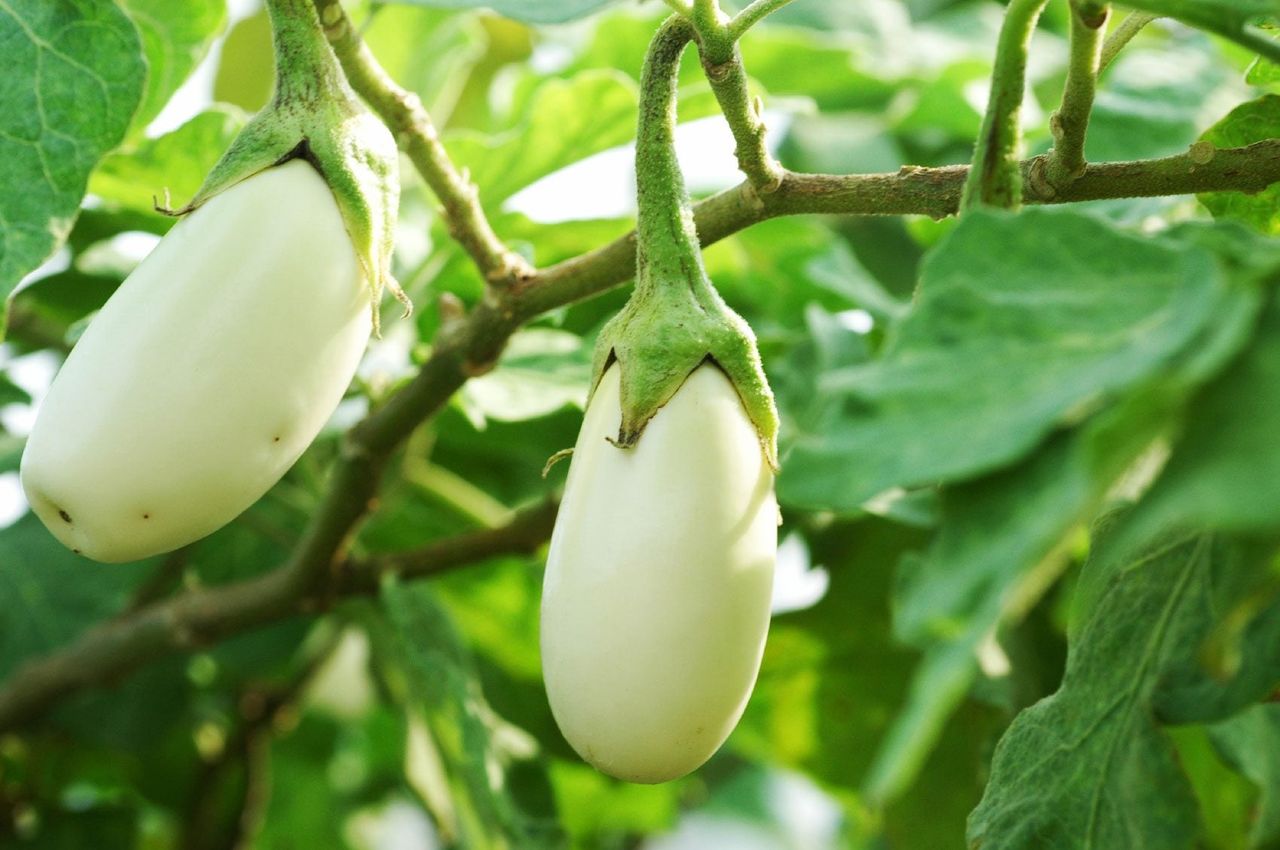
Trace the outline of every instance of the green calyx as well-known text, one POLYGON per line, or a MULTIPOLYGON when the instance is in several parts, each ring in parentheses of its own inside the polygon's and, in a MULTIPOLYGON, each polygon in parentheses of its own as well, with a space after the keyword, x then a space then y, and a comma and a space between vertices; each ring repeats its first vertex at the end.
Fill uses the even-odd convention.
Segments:
POLYGON ((194 210, 215 195, 260 172, 298 157, 309 161, 333 192, 371 292, 375 335, 379 330, 379 302, 384 286, 404 305, 406 317, 413 307, 390 272, 399 197, 397 144, 386 126, 363 106, 351 89, 324 34, 311 0, 266 0, 272 25, 276 68, 276 84, 272 101, 247 124, 210 172, 194 197, 178 210, 161 210, 178 216, 194 210))
POLYGON ((638 205, 636 285, 628 304, 603 328, 595 348, 592 387, 597 385, 605 370, 616 363, 620 371, 622 418, 616 445, 625 448, 636 444, 649 420, 671 399, 694 370, 709 360, 722 370, 734 386, 759 437, 766 459, 777 468, 778 416, 752 331, 745 321, 725 303, 706 275, 694 225, 690 202, 676 158, 673 143, 677 75, 680 57, 694 32, 684 19, 674 15, 662 25, 650 46, 644 69, 636 154, 638 205))
POLYGON ((734 386, 759 437, 767 461, 776 469, 778 421, 773 395, 765 376, 753 333, 745 321, 727 305, 704 275, 692 281, 685 279, 639 282, 629 303, 603 328, 594 353, 593 388, 608 367, 615 364, 620 370, 622 418, 615 445, 624 448, 635 446, 648 422, 673 397, 693 371, 709 360, 722 370, 734 386))

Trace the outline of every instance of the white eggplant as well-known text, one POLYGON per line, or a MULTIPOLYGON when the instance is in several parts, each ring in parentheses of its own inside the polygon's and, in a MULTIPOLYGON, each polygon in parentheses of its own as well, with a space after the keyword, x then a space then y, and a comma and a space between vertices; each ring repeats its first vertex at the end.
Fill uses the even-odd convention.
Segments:
POLYGON ((740 718, 757 675, 768 627, 778 522, 773 471, 762 450, 760 438, 732 384, 715 364, 700 365, 649 422, 633 448, 620 449, 606 439, 618 434, 621 418, 619 366, 607 368, 587 409, 550 546, 542 604, 541 644, 545 680, 554 715, 564 735, 580 756, 604 772, 632 782, 655 783, 677 778, 697 768, 720 747, 740 718))
POLYGON ((334 195, 310 163, 296 159, 250 177, 216 195, 179 221, 106 303, 67 358, 40 409, 22 460, 21 481, 32 507, 51 532, 68 547, 100 562, 123 562, 171 550, 205 536, 235 518, 277 482, 314 438, 348 387, 371 331, 371 293, 334 195))

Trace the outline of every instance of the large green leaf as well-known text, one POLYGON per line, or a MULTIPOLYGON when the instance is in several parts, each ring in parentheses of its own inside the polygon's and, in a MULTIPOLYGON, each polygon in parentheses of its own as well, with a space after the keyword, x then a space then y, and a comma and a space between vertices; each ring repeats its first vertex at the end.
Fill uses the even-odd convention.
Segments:
POLYGON ((490 9, 510 18, 535 23, 561 23, 586 16, 617 0, 391 0, 394 2, 438 8, 469 9, 483 8, 490 9))
POLYGON ((914 308, 891 333, 879 361, 838 369, 821 376, 819 387, 843 412, 825 432, 803 435, 784 458, 779 487, 783 499, 807 506, 851 510, 885 489, 964 479, 995 469, 1022 456, 1056 427, 1076 421, 1139 384, 1173 367, 1182 355, 1200 348, 1207 325, 1249 309, 1254 300, 1252 288, 1233 284, 1228 263, 1186 238, 1146 239, 1123 233, 1093 218, 1062 210, 1029 210, 1021 214, 971 213, 926 259, 914 308))
MULTIPOLYGON (((882 745, 866 784, 873 797, 891 797, 908 784, 949 715, 977 676, 979 645, 1004 624, 1021 619, 1051 585, 1066 564, 1065 546, 1079 527, 1090 519, 1119 479, 1133 467, 1145 464, 1156 441, 1174 429, 1184 399, 1247 341, 1257 299, 1242 274, 1239 309, 1226 312, 1200 338, 1193 355, 1115 407, 1106 410, 1070 432, 1056 436, 1030 458, 1015 467, 945 491, 941 529, 932 546, 919 558, 905 558, 895 598, 895 631, 904 640, 929 649, 917 672, 908 704, 882 745)), ((1185 697, 1214 701, 1203 693, 1201 678, 1189 673, 1185 697)), ((1210 241, 1216 234, 1209 230, 1195 235, 1210 241)))
POLYGON ((892 799, 910 785, 948 720, 978 677, 980 648, 1004 623, 1021 620, 1067 565, 1066 546, 1078 528, 1089 520, 1119 475, 1137 460, 1166 425, 1166 410, 1155 396, 1107 412, 1079 428, 1055 436, 1034 455, 1015 467, 951 489, 944 493, 941 528, 932 545, 922 555, 903 558, 895 594, 894 630, 901 639, 926 649, 926 656, 917 667, 907 700, 881 744, 864 786, 873 799, 892 799))
POLYGON ((161 110, 203 57, 226 21, 226 0, 118 0, 140 32, 148 67, 146 90, 133 121, 133 130, 140 133, 161 110))
POLYGON ((1101 587, 1073 639, 1062 685, 1056 694, 1020 714, 997 747, 984 800, 969 818, 969 843, 986 849, 1143 847, 1152 850, 1189 850, 1196 845, 1199 826, 1193 794, 1168 737, 1158 725, 1154 701, 1166 673, 1194 663, 1221 618, 1219 585, 1243 586, 1241 578, 1262 572, 1256 554, 1220 537, 1181 534, 1161 539, 1117 564, 1110 562, 1109 524, 1099 532, 1087 571, 1101 587))
POLYGON ((146 68, 138 35, 132 23, 114 4, 92 0, 8 0, 0 6, 0 40, 8 69, 0 77, 0 298, 6 299, 0 313, 0 335, 7 312, 7 296, 23 276, 37 267, 59 247, 72 228, 90 173, 101 156, 121 142, 142 97, 146 68))
POLYGON ((624 74, 614 71, 586 71, 568 80, 551 80, 543 84, 532 100, 526 121, 519 127, 496 136, 488 136, 469 131, 447 138, 446 144, 457 165, 469 169, 471 177, 479 188, 482 202, 488 207, 495 206, 525 186, 578 160, 628 141, 634 134, 634 115, 637 103, 637 85, 624 74))

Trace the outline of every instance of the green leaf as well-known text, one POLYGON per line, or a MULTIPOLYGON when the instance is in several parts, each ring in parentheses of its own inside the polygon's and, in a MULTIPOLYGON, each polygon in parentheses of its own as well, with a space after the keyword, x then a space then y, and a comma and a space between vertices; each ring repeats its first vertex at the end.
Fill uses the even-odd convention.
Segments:
POLYGON ((180 206, 193 197, 210 170, 244 124, 243 114, 233 110, 214 108, 194 117, 177 129, 157 138, 144 139, 126 151, 114 153, 103 159, 91 177, 89 189, 95 195, 129 209, 153 213, 156 203, 172 208, 180 206))
POLYGON ((360 742, 352 740, 361 730, 342 726, 315 711, 303 715, 299 723, 285 734, 270 735, 265 743, 270 746, 270 768, 260 779, 270 782, 269 793, 264 793, 260 832, 254 838, 254 845, 265 850, 295 850, 302 847, 351 848, 351 844, 341 839, 353 807, 353 793, 361 790, 359 785, 374 778, 366 775, 370 768, 367 747, 352 746, 360 742))
POLYGON ((886 107, 898 91, 894 74, 882 66, 877 67, 867 58, 868 51, 876 49, 877 43, 871 40, 857 46, 813 32, 790 27, 764 27, 753 30, 744 38, 743 49, 751 79, 774 95, 794 95, 813 100, 823 111, 852 110, 875 112, 886 107), (796 62, 796 56, 804 56, 804 62, 796 62))
POLYGON ((1223 762, 1210 738, 1208 728, 1201 725, 1166 726, 1165 729, 1175 747, 1178 759, 1191 784, 1201 815, 1203 830, 1198 847, 1228 850, 1241 850, 1248 846, 1248 837, 1256 791, 1249 781, 1223 762))
POLYGON ((921 544, 922 532, 871 517, 857 522, 843 522, 808 536, 811 563, 827 568, 831 583, 822 599, 810 608, 776 616, 772 623, 756 688, 730 744, 747 755, 801 769, 828 786, 857 789, 877 741, 883 734, 907 684, 913 654, 893 641, 889 628, 888 600, 893 578, 893 565, 903 550, 921 544))
POLYGON ((361 27, 363 39, 386 72, 403 87, 418 94, 436 126, 455 127, 455 109, 485 111, 489 105, 487 97, 477 97, 470 87, 476 84, 488 85, 499 67, 528 56, 507 54, 508 43, 500 36, 511 34, 517 42, 522 35, 526 45, 530 35, 528 29, 516 23, 412 5, 387 5, 377 9, 361 27))
POLYGON ((1250 66, 1246 75, 1246 82, 1251 85, 1259 87, 1269 87, 1274 88, 1280 81, 1280 63, 1274 62, 1258 57, 1250 66))
POLYGON ((572 846, 605 847, 619 834, 649 834, 665 832, 674 826, 679 810, 679 793, 683 786, 679 781, 648 786, 614 781, 584 763, 556 760, 550 766, 549 771, 561 820, 566 831, 581 843, 572 846))
POLYGON ((0 473, 17 472, 20 466, 20 459, 26 443, 26 438, 0 432, 0 473))
MULTIPOLYGON (((987 848, 1027 848, 1038 846, 1106 847, 1127 846, 1139 835, 1143 846, 1157 848, 1191 848, 1197 828, 1193 799, 1168 743, 1143 710, 1144 668, 1157 664, 1168 642, 1166 610, 1155 608, 1142 617, 1124 616, 1130 612, 1109 612, 1114 618, 1113 639, 1125 637, 1139 651, 1126 658, 1128 646, 1109 645, 1089 631, 1073 657, 1060 693, 1020 715, 997 749, 987 791, 969 823, 969 843, 987 848), (1153 624, 1163 627, 1148 634, 1153 624)), ((1168 578, 1152 565, 1136 575, 1153 574, 1168 578)), ((1185 562, 1187 553, 1177 550, 1185 562)))
POLYGON ((1250 837, 1250 847, 1262 848, 1280 845, 1280 760, 1275 757, 1280 751, 1280 704, 1271 703, 1253 707, 1232 718, 1209 727, 1210 736, 1221 755, 1257 787, 1260 797, 1250 837))
POLYGON ((1034 455, 1013 468, 944 491, 941 529, 923 556, 908 556, 901 562, 895 596, 894 630, 900 639, 928 650, 918 667, 906 705, 881 744, 864 786, 874 799, 892 799, 911 783, 948 718, 976 680, 981 644, 997 635, 997 627, 1023 619, 1067 565, 1067 546, 1080 526, 1089 520, 1118 477, 1139 459, 1166 426, 1169 401, 1153 394, 1101 414, 1075 430, 1056 435, 1034 455))
POLYGON ((1280 61, 1280 44, 1264 36, 1253 24, 1263 19, 1274 19, 1280 16, 1280 6, 1273 0, 1124 0, 1127 7, 1174 18, 1186 24, 1230 39, 1273 60, 1280 61))
MULTIPOLYGON (((890 798, 909 784, 948 717, 977 676, 979 647, 1003 625, 1020 620, 1052 584, 1067 563, 1066 547, 1079 527, 1089 520, 1123 476, 1150 463, 1152 449, 1172 428, 1188 392, 1214 372, 1246 339, 1252 313, 1245 309, 1216 323, 1200 341, 1195 356, 1119 405, 1102 412, 1071 432, 1056 435, 1031 458, 1008 470, 944 491, 942 529, 924 556, 904 558, 895 597, 895 631, 901 639, 929 649, 917 672, 908 704, 882 745, 866 783, 873 797, 890 798)), ((1187 701, 1203 706, 1234 698, 1215 686, 1206 689, 1198 666, 1178 693, 1187 701)), ((1250 694, 1255 673, 1270 662, 1264 657, 1250 657, 1250 674, 1237 677, 1235 695, 1250 694)), ((1252 643, 1265 646, 1271 631, 1266 625, 1252 643)))
POLYGON ((477 427, 482 427, 487 420, 520 421, 544 416, 566 406, 582 408, 585 404, 590 378, 590 349, 577 334, 535 327, 514 334, 494 371, 468 382, 461 391, 460 402, 468 416, 477 427))
POLYGON ((1109 561, 1114 523, 1100 528, 1086 572, 1102 587, 1071 642, 1065 677, 1057 693, 1019 714, 996 749, 986 794, 969 820, 968 841, 987 850, 1041 847, 1103 848, 1140 846, 1154 850, 1191 850, 1200 830, 1194 796, 1169 740, 1156 721, 1154 702, 1163 675, 1193 661, 1218 621, 1215 589, 1220 582, 1238 583, 1238 576, 1260 573, 1258 559, 1230 541, 1207 535, 1179 535, 1157 541, 1116 565, 1109 561))
POLYGON ((392 2, 436 8, 467 9, 491 9, 507 17, 532 23, 560 23, 585 17, 617 0, 392 0, 392 2))
MULTIPOLYGON (((1280 138, 1280 95, 1270 94, 1238 106, 1219 122, 1207 130, 1202 138, 1219 147, 1242 147, 1262 140, 1280 138)), ((1280 233, 1280 184, 1274 184, 1263 191, 1255 193, 1227 192, 1201 194, 1198 198, 1215 217, 1240 219, 1265 233, 1273 235, 1280 233)))
POLYGON ((487 706, 468 653, 448 615, 428 585, 384 584, 381 596, 413 701, 421 706, 434 745, 442 762, 457 814, 461 845, 471 847, 530 847, 526 825, 503 785, 491 780, 490 765, 502 759, 495 746, 493 726, 497 719, 487 706))
POLYGON ((7 70, 0 79, 0 298, 6 299, 0 314, 0 333, 2 337, 8 296, 20 279, 47 259, 70 234, 91 171, 100 157, 120 143, 142 97, 146 68, 134 24, 113 4, 90 0, 10 0, 0 7, 0 43, 4 44, 7 70))
POLYGON ((834 370, 819 377, 819 389, 842 413, 825 432, 803 435, 784 458, 779 488, 782 499, 810 507, 852 510, 885 489, 959 480, 992 470, 1021 457, 1056 427, 1076 421, 1173 366, 1185 354, 1196 349, 1214 317, 1247 315, 1257 298, 1251 287, 1234 285, 1228 264, 1186 238, 1144 239, 1124 233, 1085 215, 1059 210, 1029 210, 1019 215, 983 213, 968 216, 927 256, 913 309, 890 333, 879 361, 834 370))
MULTIPOLYGON (((1180 724, 1219 721, 1272 694, 1280 684, 1280 587, 1264 571, 1224 570, 1215 573, 1199 604, 1221 622, 1193 653, 1166 668, 1153 698, 1155 709, 1162 722, 1180 724)), ((1263 542, 1256 551, 1242 547, 1244 557, 1264 561, 1270 550, 1270 542, 1263 542)))
POLYGON ((141 37, 148 68, 146 88, 132 123, 133 134, 139 134, 157 116, 174 93, 200 62, 226 21, 225 0, 184 0, 178 4, 171 0, 120 0, 121 5, 137 27, 141 37))
POLYGON ((21 387, 14 383, 7 374, 0 372, 0 407, 10 404, 28 404, 32 401, 28 392, 21 387))
POLYGON ((1021 465, 944 492, 942 528, 932 547, 917 561, 904 563, 895 597, 895 631, 902 640, 918 645, 970 636, 974 642, 994 627, 1006 606, 1024 608, 1017 591, 1018 581, 1051 554, 1074 525, 1089 518, 1082 515, 1111 477, 1094 480, 1085 448, 1088 434, 1058 436, 1021 465))
POLYGON ((274 83, 274 62, 269 17, 264 9, 235 23, 222 43, 213 93, 214 101, 234 105, 250 113, 256 112, 266 105, 271 95, 274 83))
POLYGON ((77 636, 89 626, 118 612, 128 597, 128 593, 147 569, 145 563, 104 568, 67 550, 53 538, 34 514, 30 512, 0 533, 0 610, 4 611, 4 628, 0 630, 0 677, 9 674, 26 658, 54 649, 77 636))
POLYGON ((1130 528, 1133 541, 1171 526, 1203 526, 1222 530, 1259 531, 1280 528, 1280 455, 1276 451, 1276 435, 1280 433, 1280 302, 1273 301, 1263 313, 1252 344, 1218 381, 1210 385, 1193 401, 1185 431, 1175 446, 1173 456, 1141 504, 1130 528))
POLYGON ((526 120, 521 126, 495 136, 488 136, 471 131, 461 132, 446 139, 448 149, 458 167, 469 169, 471 177, 479 188, 481 201, 487 207, 497 208, 500 202, 538 179, 590 155, 626 142, 634 136, 634 114, 637 107, 637 84, 620 71, 585 71, 568 80, 552 79, 543 84, 532 99, 526 120))

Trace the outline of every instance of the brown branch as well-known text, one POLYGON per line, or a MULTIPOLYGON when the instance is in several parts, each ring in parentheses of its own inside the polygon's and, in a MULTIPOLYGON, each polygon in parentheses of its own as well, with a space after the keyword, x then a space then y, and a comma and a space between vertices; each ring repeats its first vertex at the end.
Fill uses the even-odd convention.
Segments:
POLYGON ((432 575, 497 555, 535 551, 549 537, 556 505, 550 501, 518 513, 508 525, 435 541, 418 550, 364 561, 348 561, 334 572, 342 579, 301 592, 286 568, 233 584, 197 590, 142 608, 132 614, 94 626, 67 646, 20 666, 0 691, 0 731, 36 720, 57 700, 76 691, 112 682, 151 661, 172 652, 205 646, 224 638, 296 614, 318 610, 339 597, 374 593, 385 574, 398 573, 410 579, 432 575))
MULTIPOLYGON (((969 167, 922 168, 906 166, 897 173, 865 175, 823 175, 786 172, 777 190, 761 195, 746 182, 695 204, 695 218, 701 243, 706 246, 759 222, 779 216, 816 213, 854 215, 927 215, 939 219, 956 213, 969 167)), ((1184 153, 1156 160, 1089 164, 1078 177, 1059 189, 1023 181, 1024 204, 1068 203, 1119 198, 1167 196, 1217 191, 1259 192, 1280 180, 1280 139, 1271 139, 1240 148, 1215 149, 1200 142, 1184 153)), ((635 238, 632 232, 600 248, 537 272, 515 292, 515 313, 524 320, 615 286, 630 279, 635 261, 635 238)), ((1034 165, 1034 159, 1021 163, 1024 178, 1034 165)))

